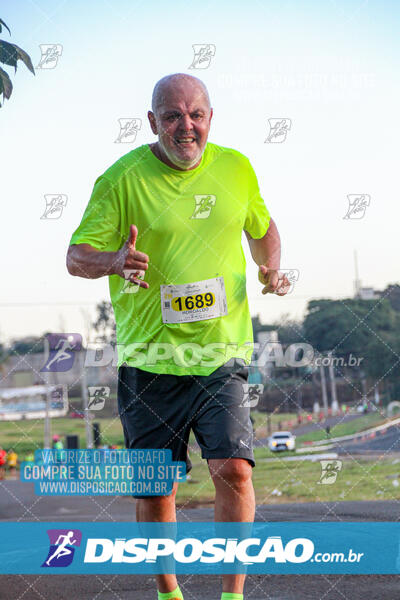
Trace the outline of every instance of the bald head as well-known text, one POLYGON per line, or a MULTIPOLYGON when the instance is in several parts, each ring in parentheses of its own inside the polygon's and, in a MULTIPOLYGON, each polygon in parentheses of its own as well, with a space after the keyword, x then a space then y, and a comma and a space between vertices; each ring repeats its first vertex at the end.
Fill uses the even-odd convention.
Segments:
POLYGON ((209 110, 211 108, 210 101, 207 89, 204 83, 199 79, 190 75, 182 73, 176 73, 164 77, 157 82, 154 88, 152 96, 152 110, 156 115, 160 106, 162 106, 167 103, 172 94, 177 95, 180 91, 187 90, 189 86, 193 95, 198 97, 199 101, 205 102, 209 110))
POLYGON ((195 77, 181 73, 176 73, 162 78, 155 86, 152 98, 152 111, 148 111, 148 116, 153 134, 158 135, 158 141, 152 149, 158 158, 169 166, 183 170, 195 168, 199 164, 206 145, 213 113, 207 89, 203 82, 195 77))

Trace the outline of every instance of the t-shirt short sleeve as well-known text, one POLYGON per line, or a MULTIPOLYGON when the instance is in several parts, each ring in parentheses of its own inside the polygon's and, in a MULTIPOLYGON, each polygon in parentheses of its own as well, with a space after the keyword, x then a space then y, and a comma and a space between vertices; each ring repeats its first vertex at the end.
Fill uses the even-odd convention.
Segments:
POLYGON ((249 161, 247 161, 248 173, 248 206, 244 229, 244 230, 248 232, 253 239, 258 239, 264 236, 268 229, 270 221, 270 215, 268 210, 265 205, 263 198, 261 197, 258 183, 256 175, 249 161))
POLYGON ((86 243, 101 251, 116 251, 123 245, 126 235, 123 222, 123 215, 121 212, 121 207, 123 203, 118 187, 113 185, 109 180, 101 176, 96 180, 91 197, 84 213, 80 224, 73 234, 70 241, 70 245, 86 243))

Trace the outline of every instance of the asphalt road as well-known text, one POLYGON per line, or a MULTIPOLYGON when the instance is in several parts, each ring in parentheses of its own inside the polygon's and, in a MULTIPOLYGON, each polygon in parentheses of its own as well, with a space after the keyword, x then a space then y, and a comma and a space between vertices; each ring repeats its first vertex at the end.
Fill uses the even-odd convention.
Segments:
POLYGON ((349 442, 343 442, 336 444, 334 450, 343 455, 350 454, 362 454, 364 455, 382 453, 391 454, 400 452, 400 430, 399 425, 395 426, 392 426, 380 431, 371 433, 367 436, 362 437, 349 442))
MULTIPOLYGON (((345 415, 340 415, 328 417, 322 423, 316 422, 318 423, 312 422, 297 426, 292 429, 293 434, 297 436, 304 435, 314 431, 318 431, 322 430, 325 431, 325 429, 328 425, 332 429, 335 425, 350 422, 361 418, 362 415, 358 414, 347 414, 345 415)), ((266 438, 254 439, 254 447, 262 447, 267 446, 268 442, 268 437, 264 437, 266 438)), ((329 440, 327 437, 327 443, 329 440)))
MULTIPOLYGON (((34 575, 1 575, 0 580, 0 600, 157 600, 154 581, 150 576, 100 575, 54 575, 50 576, 34 575)), ((246 578, 245 600, 394 600, 400 598, 400 576, 326 575, 251 575, 246 578)), ((38 497, 33 495, 33 484, 16 481, 0 482, 0 521, 129 521, 134 518, 135 506, 133 499, 125 497, 84 497, 80 498, 62 497, 38 497)), ((347 502, 261 505, 257 506, 256 521, 396 521, 400 515, 398 502, 381 501, 377 502, 347 502)), ((210 575, 183 575, 178 578, 186 600, 220 600, 221 577, 210 575)), ((178 521, 209 521, 213 519, 213 508, 178 509, 178 521)))

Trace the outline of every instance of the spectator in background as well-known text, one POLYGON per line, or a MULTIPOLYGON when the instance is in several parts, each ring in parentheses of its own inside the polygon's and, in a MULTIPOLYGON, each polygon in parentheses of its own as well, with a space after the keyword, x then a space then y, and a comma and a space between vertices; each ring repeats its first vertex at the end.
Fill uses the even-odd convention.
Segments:
POLYGON ((63 443, 61 440, 59 435, 55 434, 52 439, 52 448, 57 450, 56 455, 56 461, 61 460, 62 456, 62 451, 64 447, 63 443))
POLYGON ((6 459, 7 454, 5 450, 0 447, 0 480, 4 479, 5 475, 5 471, 6 459))
POLYGON ((16 470, 18 462, 18 456, 16 452, 11 448, 8 453, 7 456, 7 466, 9 470, 10 476, 11 474, 14 478, 16 474, 16 470))

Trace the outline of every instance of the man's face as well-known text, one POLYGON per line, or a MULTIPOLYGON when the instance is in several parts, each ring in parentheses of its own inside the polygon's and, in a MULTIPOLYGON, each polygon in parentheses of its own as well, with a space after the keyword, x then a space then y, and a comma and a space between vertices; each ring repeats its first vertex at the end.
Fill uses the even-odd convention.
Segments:
POLYGON ((182 80, 165 87, 162 96, 162 101, 157 107, 154 115, 150 110, 148 115, 152 130, 159 138, 158 142, 163 160, 171 166, 186 170, 196 167, 200 162, 202 154, 206 145, 212 116, 212 111, 201 86, 189 80, 182 80))

